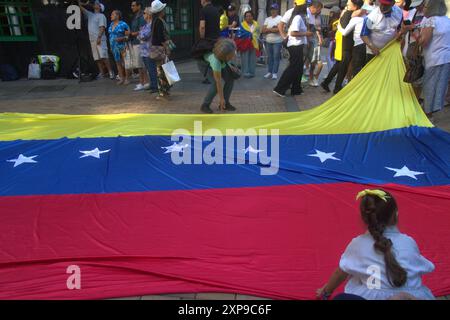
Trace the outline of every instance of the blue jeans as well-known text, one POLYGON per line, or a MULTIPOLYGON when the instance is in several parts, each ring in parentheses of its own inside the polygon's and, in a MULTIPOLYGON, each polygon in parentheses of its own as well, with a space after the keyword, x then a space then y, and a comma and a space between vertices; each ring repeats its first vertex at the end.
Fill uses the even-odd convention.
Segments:
POLYGON ((243 52, 241 52, 241 62, 242 72, 244 76, 250 76, 254 77, 255 76, 256 62, 256 53, 255 49, 251 49, 243 52))
POLYGON ((148 57, 142 57, 144 64, 145 65, 149 75, 150 83, 150 89, 153 90, 158 90, 158 86, 157 69, 156 64, 154 60, 148 57))
POLYGON ((279 69, 281 54, 282 43, 266 43, 267 52, 268 60, 268 72, 272 74, 277 74, 279 69))

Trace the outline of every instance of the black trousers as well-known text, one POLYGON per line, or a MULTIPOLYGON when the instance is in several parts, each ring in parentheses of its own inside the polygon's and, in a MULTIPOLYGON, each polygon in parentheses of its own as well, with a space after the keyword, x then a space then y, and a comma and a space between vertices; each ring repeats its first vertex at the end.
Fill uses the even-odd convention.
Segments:
POLYGON ((352 74, 354 78, 361 70, 365 65, 366 63, 366 46, 364 43, 353 47, 352 60, 352 74))
POLYGON ((374 58, 375 58, 375 55, 371 54, 367 54, 366 57, 366 64, 374 58))
POLYGON ((288 47, 288 51, 290 56, 289 60, 289 64, 283 73, 278 83, 274 89, 276 91, 283 94, 291 87, 291 94, 297 94, 302 91, 301 86, 301 80, 303 73, 304 60, 303 55, 303 50, 304 44, 299 46, 294 46, 288 47))
POLYGON ((341 62, 337 76, 337 77, 334 90, 335 93, 341 90, 342 88, 342 84, 348 71, 352 58, 352 51, 350 50, 346 50, 344 51, 343 52, 343 58, 341 62))
POLYGON ((350 50, 344 50, 342 55, 342 59, 341 61, 337 61, 333 67, 330 71, 324 82, 328 86, 336 75, 337 75, 337 79, 336 79, 334 91, 335 93, 341 90, 342 88, 342 84, 344 80, 348 70, 348 68, 352 59, 352 51, 350 50))

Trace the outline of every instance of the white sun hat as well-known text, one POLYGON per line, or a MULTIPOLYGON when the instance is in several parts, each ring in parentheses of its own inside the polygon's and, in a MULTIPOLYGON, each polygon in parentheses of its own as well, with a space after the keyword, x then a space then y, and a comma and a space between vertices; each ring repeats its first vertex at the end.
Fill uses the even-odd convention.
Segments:
POLYGON ((151 5, 151 12, 154 14, 161 12, 166 6, 167 5, 158 0, 154 0, 151 5))

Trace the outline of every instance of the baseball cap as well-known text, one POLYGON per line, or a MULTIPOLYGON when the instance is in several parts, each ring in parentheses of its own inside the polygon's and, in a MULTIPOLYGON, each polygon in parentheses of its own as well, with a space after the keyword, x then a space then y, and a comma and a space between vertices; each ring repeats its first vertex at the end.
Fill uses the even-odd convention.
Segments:
POLYGON ((237 8, 233 5, 229 5, 227 9, 229 11, 235 11, 236 9, 237 8))
POLYGON ((277 3, 273 3, 270 7, 272 9, 278 10, 279 8, 278 4, 277 3))
POLYGON ((306 4, 306 0, 295 0, 295 5, 297 6, 306 4))
POLYGON ((380 4, 383 5, 393 5, 394 3, 394 1, 392 0, 379 0, 380 4))

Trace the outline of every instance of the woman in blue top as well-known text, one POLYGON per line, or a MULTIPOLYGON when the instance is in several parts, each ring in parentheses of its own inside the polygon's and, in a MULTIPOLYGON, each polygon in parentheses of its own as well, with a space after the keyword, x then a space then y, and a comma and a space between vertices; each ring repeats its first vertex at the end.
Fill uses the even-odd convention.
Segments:
POLYGON ((123 84, 125 85, 129 84, 128 76, 125 70, 124 59, 126 44, 129 38, 125 35, 125 31, 130 30, 129 26, 125 22, 121 21, 122 15, 119 10, 114 10, 111 14, 111 23, 108 29, 110 46, 116 63, 120 79, 118 83, 119 85, 123 84))

